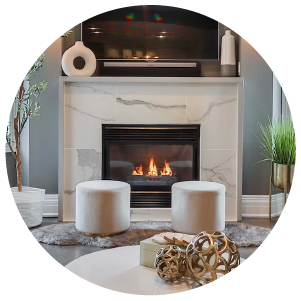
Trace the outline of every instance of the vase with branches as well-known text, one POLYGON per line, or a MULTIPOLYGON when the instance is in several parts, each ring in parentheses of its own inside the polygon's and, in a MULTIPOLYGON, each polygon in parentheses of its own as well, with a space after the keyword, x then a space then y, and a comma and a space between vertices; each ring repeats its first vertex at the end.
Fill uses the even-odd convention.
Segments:
POLYGON ((15 97, 16 114, 13 120, 13 124, 8 124, 7 128, 6 137, 6 141, 9 148, 12 154, 16 161, 17 183, 19 193, 22 191, 22 166, 20 138, 26 124, 29 119, 35 116, 39 116, 40 107, 39 99, 40 95, 47 89, 48 85, 48 81, 42 81, 33 84, 32 80, 35 76, 41 69, 43 65, 45 59, 45 55, 43 53, 35 62, 26 75, 19 88, 17 93, 15 97))

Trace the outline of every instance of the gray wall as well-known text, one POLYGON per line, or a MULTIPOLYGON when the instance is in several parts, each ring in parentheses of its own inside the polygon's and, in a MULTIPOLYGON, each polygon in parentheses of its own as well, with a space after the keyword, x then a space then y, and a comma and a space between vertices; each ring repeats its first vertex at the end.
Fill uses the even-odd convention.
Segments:
MULTIPOLYGON (((59 77, 61 74, 62 38, 59 38, 45 50, 45 54, 46 58, 42 70, 38 72, 33 82, 37 82, 43 80, 48 81, 48 89, 41 95, 40 100, 41 107, 40 116, 31 118, 24 129, 21 137, 21 141, 23 181, 23 185, 40 188, 45 188, 47 194, 57 194, 58 190, 58 110, 59 88, 59 77)), ((14 159, 11 154, 6 154, 7 169, 9 180, 11 186, 16 186, 16 176, 14 159)))
POLYGON ((244 77, 244 105, 243 154, 243 195, 269 195, 270 162, 263 162, 255 164, 264 158, 260 153, 259 144, 255 135, 257 135, 257 121, 267 124, 268 118, 273 116, 273 74, 270 68, 254 48, 241 38, 240 48, 241 62, 241 76, 244 77))
POLYGON ((10 153, 6 153, 6 157, 7 173, 9 181, 10 187, 14 187, 17 186, 16 172, 15 165, 15 160, 12 154, 10 153))
POLYGON ((61 73, 62 38, 59 38, 45 50, 45 56, 46 58, 42 69, 37 75, 35 79, 37 81, 43 80, 48 81, 48 89, 42 94, 40 116, 30 119, 29 124, 29 178, 29 186, 41 188, 45 188, 47 194, 57 194, 58 188, 58 110, 59 88, 59 77, 61 73))
POLYGON ((273 118, 279 118, 282 114, 282 89, 279 82, 275 75, 273 73, 273 118))

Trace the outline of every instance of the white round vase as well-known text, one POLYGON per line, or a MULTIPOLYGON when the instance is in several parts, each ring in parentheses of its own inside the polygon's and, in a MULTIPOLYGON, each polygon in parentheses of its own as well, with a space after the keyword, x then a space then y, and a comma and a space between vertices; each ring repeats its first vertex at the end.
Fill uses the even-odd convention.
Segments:
POLYGON ((17 187, 12 187, 11 189, 15 202, 20 213, 22 217, 28 228, 31 228, 39 225, 42 223, 45 194, 45 189, 34 188, 30 187, 23 187, 21 192, 19 192, 17 187))
POLYGON ((84 46, 83 42, 79 41, 76 41, 74 46, 73 46, 64 52, 62 59, 62 68, 66 75, 71 76, 90 76, 95 72, 96 68, 96 58, 93 52, 88 48, 84 46), (85 62, 85 66, 81 69, 79 69, 75 68, 74 63, 74 59, 76 58, 79 57, 83 58, 85 62))

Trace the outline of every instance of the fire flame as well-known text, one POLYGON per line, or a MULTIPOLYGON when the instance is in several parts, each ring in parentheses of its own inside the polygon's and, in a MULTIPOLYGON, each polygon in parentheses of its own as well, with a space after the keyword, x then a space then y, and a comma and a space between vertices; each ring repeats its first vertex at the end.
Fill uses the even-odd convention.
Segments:
POLYGON ((165 161, 165 165, 163 171, 161 171, 161 175, 167 175, 172 176, 172 171, 169 165, 170 164, 165 161))
MULTIPOLYGON (((158 171, 156 165, 154 161, 154 158, 151 158, 150 160, 148 172, 147 171, 146 176, 149 176, 158 177, 158 171)), ((170 167, 169 162, 168 164, 165 160, 165 164, 163 170, 164 171, 160 171, 160 175, 163 176, 163 175, 168 176, 172 176, 172 170, 170 167)), ((143 168, 141 164, 138 168, 137 166, 136 169, 132 172, 132 176, 133 175, 143 176, 143 168)))
POLYGON ((153 158, 152 157, 149 165, 149 170, 147 174, 149 176, 158 176, 157 168, 153 158))
POLYGON ((143 171, 142 166, 141 164, 140 167, 137 167, 136 170, 133 171, 132 175, 143 175, 143 171))

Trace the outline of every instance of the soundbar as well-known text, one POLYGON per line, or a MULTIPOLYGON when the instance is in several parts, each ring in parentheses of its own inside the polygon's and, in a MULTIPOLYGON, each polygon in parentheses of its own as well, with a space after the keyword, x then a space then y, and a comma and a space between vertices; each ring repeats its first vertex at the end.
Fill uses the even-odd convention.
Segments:
POLYGON ((194 68, 198 65, 194 62, 158 62, 148 61, 146 62, 104 62, 104 67, 144 67, 163 68, 194 68))
POLYGON ((126 76, 133 77, 137 76, 148 77, 196 77, 201 76, 201 67, 200 62, 191 62, 159 61, 126 61, 107 61, 97 60, 97 68, 94 76, 126 76))

